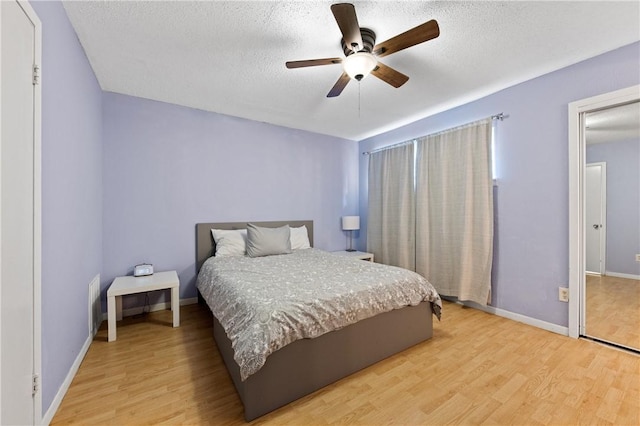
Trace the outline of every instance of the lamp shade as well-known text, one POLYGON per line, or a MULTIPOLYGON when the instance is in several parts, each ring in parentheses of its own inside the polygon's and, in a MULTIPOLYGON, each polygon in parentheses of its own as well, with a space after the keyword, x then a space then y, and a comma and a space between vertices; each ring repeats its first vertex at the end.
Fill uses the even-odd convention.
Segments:
POLYGON ((350 77, 359 81, 368 75, 377 65, 377 60, 373 54, 366 52, 359 52, 347 56, 343 61, 343 68, 345 73, 347 73, 350 77))
POLYGON ((358 216, 343 216, 342 219, 342 229, 345 230, 359 230, 360 228, 360 217, 358 216))

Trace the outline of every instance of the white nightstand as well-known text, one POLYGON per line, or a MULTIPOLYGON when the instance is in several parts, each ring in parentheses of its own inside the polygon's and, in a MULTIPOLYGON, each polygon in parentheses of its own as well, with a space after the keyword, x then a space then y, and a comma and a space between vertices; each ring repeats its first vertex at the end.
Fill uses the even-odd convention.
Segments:
POLYGON ((176 271, 157 272, 152 275, 138 277, 130 276, 116 277, 107 292, 108 316, 108 342, 116 340, 116 321, 122 319, 122 296, 132 294, 151 291, 167 289, 171 289, 171 308, 173 315, 173 327, 179 327, 179 279, 176 271))
POLYGON ((350 251, 342 250, 344 251, 339 251, 331 252, 337 255, 348 257, 352 257, 355 258, 372 262, 374 261, 374 254, 365 252, 358 251, 354 251, 348 252, 350 251))

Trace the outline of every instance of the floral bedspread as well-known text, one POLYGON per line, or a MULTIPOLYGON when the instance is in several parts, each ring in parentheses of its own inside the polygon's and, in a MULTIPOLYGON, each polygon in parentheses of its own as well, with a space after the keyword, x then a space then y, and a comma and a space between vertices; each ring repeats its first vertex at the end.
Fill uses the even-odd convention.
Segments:
POLYGON ((208 258, 197 277, 197 287, 232 342, 235 360, 240 367, 241 377, 243 381, 261 368, 270 354, 299 339, 314 338, 384 312, 427 301, 431 302, 434 314, 440 318, 441 300, 435 289, 425 278, 414 272, 399 268, 346 257, 315 249, 305 249, 288 254, 255 258, 243 257, 208 258))

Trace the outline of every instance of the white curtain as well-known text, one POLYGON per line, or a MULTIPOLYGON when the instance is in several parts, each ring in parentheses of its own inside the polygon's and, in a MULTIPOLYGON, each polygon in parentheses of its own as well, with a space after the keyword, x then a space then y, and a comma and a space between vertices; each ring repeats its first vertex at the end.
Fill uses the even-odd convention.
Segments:
POLYGON ((460 300, 469 300, 485 305, 490 301, 491 275, 493 252, 493 186, 491 160, 491 118, 423 138, 417 143, 416 209, 416 271, 427 278, 442 295, 456 297, 460 300))
POLYGON ((410 144, 369 154, 368 193, 367 251, 374 254, 376 261, 409 269, 415 271, 415 202, 414 179, 414 145, 410 144))

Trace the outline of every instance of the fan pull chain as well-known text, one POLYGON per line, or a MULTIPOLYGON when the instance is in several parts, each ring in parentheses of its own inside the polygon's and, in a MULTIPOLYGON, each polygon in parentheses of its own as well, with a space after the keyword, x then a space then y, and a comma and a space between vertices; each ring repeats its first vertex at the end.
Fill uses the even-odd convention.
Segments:
POLYGON ((360 120, 361 116, 361 81, 358 81, 358 117, 360 120))

